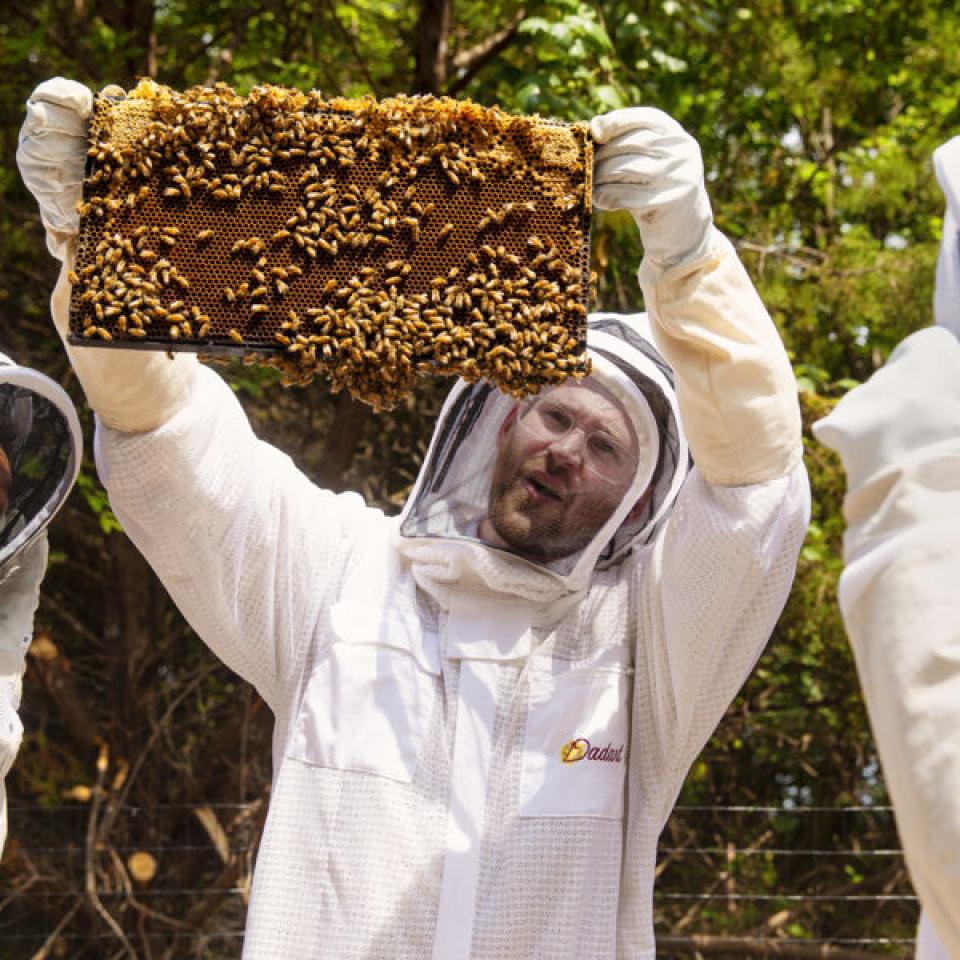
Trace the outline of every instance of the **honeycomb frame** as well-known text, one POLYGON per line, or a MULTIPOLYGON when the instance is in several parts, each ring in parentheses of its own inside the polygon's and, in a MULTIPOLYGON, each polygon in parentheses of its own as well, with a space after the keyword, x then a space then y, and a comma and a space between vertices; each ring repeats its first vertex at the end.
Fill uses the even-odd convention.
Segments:
POLYGON ((589 300, 592 145, 587 124, 514 116, 466 101, 428 97, 346 100, 272 86, 259 86, 242 98, 224 84, 180 93, 144 80, 129 94, 109 88, 96 98, 91 125, 76 264, 71 278, 70 340, 92 346, 194 351, 209 356, 236 354, 278 366, 288 383, 308 383, 317 372, 376 408, 392 406, 422 375, 484 377, 515 396, 535 393, 544 385, 587 374, 586 319, 589 300))

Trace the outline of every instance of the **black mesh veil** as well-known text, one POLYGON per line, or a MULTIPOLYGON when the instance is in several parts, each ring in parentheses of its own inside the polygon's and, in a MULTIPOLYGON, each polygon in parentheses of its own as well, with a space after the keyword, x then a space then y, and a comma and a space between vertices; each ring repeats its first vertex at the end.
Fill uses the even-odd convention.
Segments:
POLYGON ((56 383, 37 371, 15 365, 0 354, 0 448, 4 465, 0 477, 0 576, 11 560, 41 532, 60 507, 71 489, 79 467, 80 445, 80 428, 73 405, 65 393, 56 383))
POLYGON ((678 417, 673 371, 650 340, 645 315, 626 317, 614 314, 593 314, 588 328, 594 333, 591 350, 609 360, 631 378, 650 406, 657 424, 660 441, 658 459, 652 480, 653 492, 642 514, 621 527, 605 549, 598 562, 601 568, 623 557, 631 547, 649 541, 667 514, 692 463, 678 417), (627 355, 614 344, 599 345, 599 334, 604 334, 627 345, 646 361, 642 366, 638 364, 636 356, 627 355))
MULTIPOLYGON (((626 409, 641 441, 641 462, 636 469, 636 483, 652 475, 638 489, 631 486, 619 501, 620 522, 611 517, 609 528, 598 523, 596 541, 546 565, 561 578, 573 572, 590 553, 594 567, 611 566, 624 558, 634 546, 647 542, 668 513, 690 465, 688 450, 679 425, 672 372, 650 341, 645 315, 592 315, 588 327, 588 345, 594 360, 596 390, 616 395, 619 404, 626 409), (652 489, 640 513, 630 510, 648 484, 652 489)), ((431 447, 401 521, 401 534, 407 538, 429 538, 479 541, 511 552, 511 547, 491 541, 484 532, 496 483, 498 452, 505 430, 524 421, 525 411, 548 395, 549 390, 527 402, 511 399, 482 381, 474 384, 458 382, 451 392, 438 421, 431 447)), ((584 488, 578 493, 585 501, 590 492, 584 488)), ((515 549, 524 560, 531 556, 515 549)))

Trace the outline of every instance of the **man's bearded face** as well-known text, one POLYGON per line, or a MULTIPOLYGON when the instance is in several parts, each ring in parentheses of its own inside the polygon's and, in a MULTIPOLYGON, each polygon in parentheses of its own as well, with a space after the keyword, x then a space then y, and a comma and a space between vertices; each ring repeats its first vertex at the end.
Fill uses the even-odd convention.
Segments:
POLYGON ((548 562, 569 556, 588 545, 622 501, 636 474, 639 444, 629 417, 619 402, 602 387, 589 381, 561 385, 534 399, 527 409, 514 409, 501 427, 487 516, 481 524, 480 537, 493 545, 506 547, 532 561, 548 562))

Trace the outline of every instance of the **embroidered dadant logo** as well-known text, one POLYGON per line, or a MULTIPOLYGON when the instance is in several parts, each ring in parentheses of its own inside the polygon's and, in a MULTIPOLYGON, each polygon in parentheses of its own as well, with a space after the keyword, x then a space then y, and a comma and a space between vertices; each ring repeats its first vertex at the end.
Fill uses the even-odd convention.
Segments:
POLYGON ((572 764, 584 760, 621 763, 624 749, 623 744, 616 748, 610 743, 603 747, 592 746, 589 740, 585 738, 577 738, 564 744, 560 751, 560 759, 565 764, 572 764))

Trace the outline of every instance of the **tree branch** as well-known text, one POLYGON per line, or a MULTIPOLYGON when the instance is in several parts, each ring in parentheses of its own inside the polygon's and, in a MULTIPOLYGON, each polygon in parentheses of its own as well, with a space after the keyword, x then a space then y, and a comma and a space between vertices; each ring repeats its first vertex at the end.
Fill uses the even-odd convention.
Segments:
POLYGON ((348 45, 365 81, 369 87, 371 92, 375 97, 379 97, 377 85, 358 48, 354 36, 342 24, 337 14, 335 6, 331 0, 325 0, 325 5, 336 28, 348 45))
POLYGON ((508 25, 467 50, 462 51, 455 56, 452 63, 456 76, 449 84, 446 91, 449 95, 454 95, 462 90, 484 66, 502 53, 515 40, 520 25, 526 17, 526 11, 521 7, 508 25))

